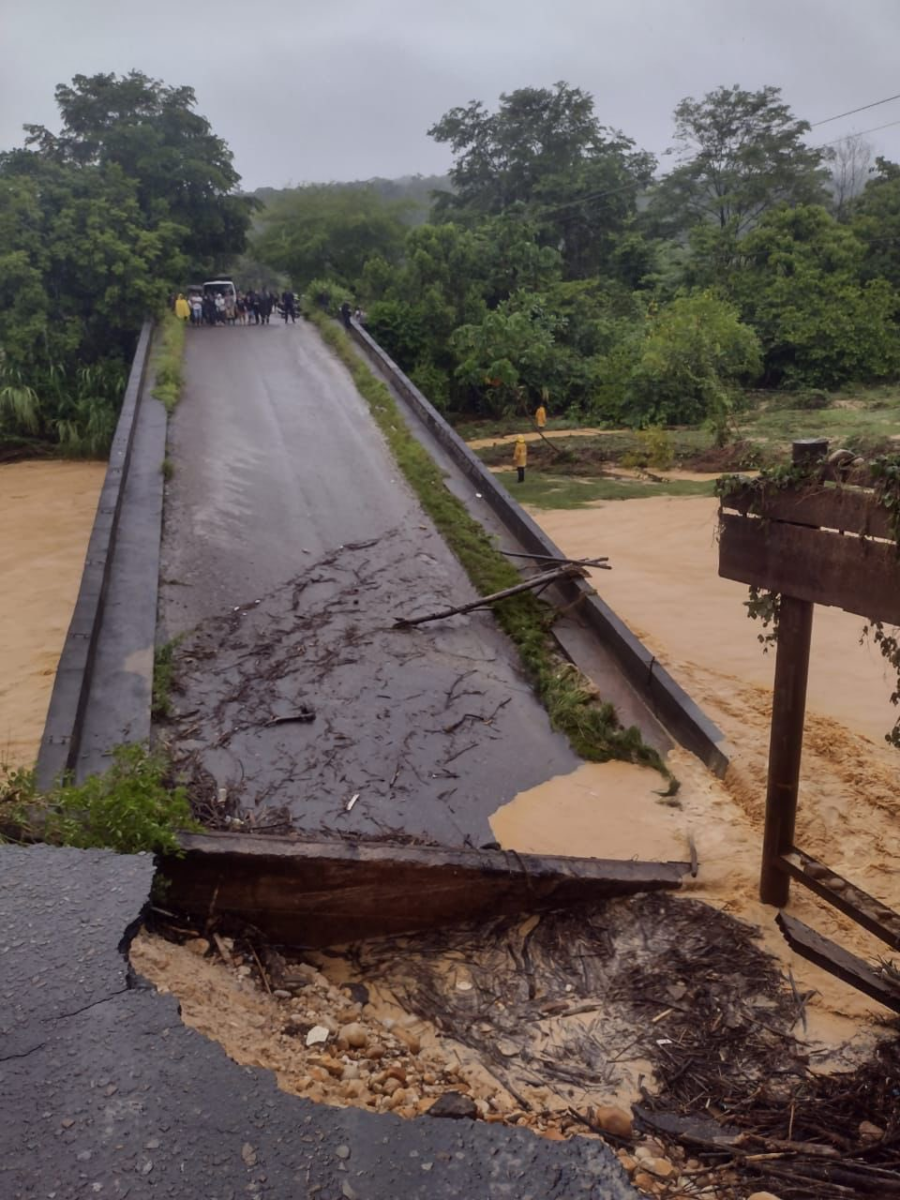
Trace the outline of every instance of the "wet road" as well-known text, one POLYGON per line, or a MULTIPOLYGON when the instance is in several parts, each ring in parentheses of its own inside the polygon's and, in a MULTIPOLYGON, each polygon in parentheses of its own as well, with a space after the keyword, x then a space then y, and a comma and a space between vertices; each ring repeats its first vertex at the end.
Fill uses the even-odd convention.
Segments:
POLYGON ((487 817, 519 791, 578 765, 566 741, 554 733, 519 669, 517 655, 486 613, 404 631, 391 629, 395 616, 422 613, 475 595, 461 568, 407 487, 348 375, 310 326, 189 330, 184 394, 170 427, 169 452, 175 474, 167 490, 160 613, 163 636, 186 634, 177 651, 176 713, 168 729, 175 757, 213 821, 227 810, 259 825, 276 825, 287 810, 298 829, 363 834, 402 833, 450 844, 491 840, 487 817), (287 719, 307 709, 316 715, 310 723, 287 719), (225 809, 215 808, 224 787, 225 809))

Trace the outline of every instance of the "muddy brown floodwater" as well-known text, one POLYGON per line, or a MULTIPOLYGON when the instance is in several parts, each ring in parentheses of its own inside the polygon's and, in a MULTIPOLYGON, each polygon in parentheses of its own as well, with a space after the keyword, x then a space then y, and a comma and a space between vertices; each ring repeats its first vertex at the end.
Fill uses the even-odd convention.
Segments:
POLYGON ((100 463, 44 461, 0 465, 0 512, 4 513, 0 536, 0 658, 0 763, 9 766, 31 765, 36 757, 58 662, 78 592, 85 555, 106 467, 100 463))
MULTIPOLYGON (((698 878, 685 890, 734 916, 760 925, 765 945, 792 973, 800 989, 815 989, 808 1008, 810 1040, 854 1056, 872 1042, 882 1007, 791 953, 773 923, 774 912, 757 901, 774 656, 764 654, 757 640, 758 626, 745 615, 746 588, 717 577, 716 500, 704 498, 657 497, 624 502, 600 503, 576 511, 535 511, 533 515, 565 552, 574 556, 609 555, 614 569, 597 582, 603 596, 724 731, 732 747, 732 767, 724 783, 713 777, 688 752, 674 750, 669 763, 682 781, 678 807, 668 807, 660 799, 658 774, 622 764, 586 765, 520 795, 492 817, 492 828, 501 845, 521 851, 613 857, 686 858, 693 838, 701 864, 698 878)), ((860 644, 861 619, 834 610, 816 607, 796 844, 889 905, 900 909, 900 845, 897 838, 899 757, 883 740, 896 715, 888 699, 893 689, 876 648, 860 644)), ((796 884, 788 910, 872 962, 884 955, 883 945, 796 884)))

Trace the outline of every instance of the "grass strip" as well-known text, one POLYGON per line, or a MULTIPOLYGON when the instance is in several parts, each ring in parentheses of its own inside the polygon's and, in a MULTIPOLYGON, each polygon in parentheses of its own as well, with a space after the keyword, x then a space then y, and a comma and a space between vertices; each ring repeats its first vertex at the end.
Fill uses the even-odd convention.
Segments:
MULTIPOLYGON (((504 631, 516 645, 528 676, 545 707, 552 726, 567 736, 575 752, 586 760, 600 762, 617 759, 655 768, 669 781, 673 778, 658 752, 645 743, 637 726, 622 727, 612 704, 600 701, 591 682, 572 664, 560 657, 549 632, 555 613, 528 592, 493 605, 493 613, 504 631)), ((423 507, 461 563, 478 593, 484 596, 522 582, 518 570, 493 546, 484 530, 446 486, 439 468, 408 428, 387 386, 362 362, 345 332, 315 308, 305 313, 349 371, 360 394, 364 398, 397 463, 423 507)))
POLYGON ((170 313, 166 313, 158 327, 158 342, 153 358, 155 380, 152 395, 163 403, 168 413, 172 413, 180 397, 183 381, 183 371, 182 367, 186 333, 186 323, 170 313))

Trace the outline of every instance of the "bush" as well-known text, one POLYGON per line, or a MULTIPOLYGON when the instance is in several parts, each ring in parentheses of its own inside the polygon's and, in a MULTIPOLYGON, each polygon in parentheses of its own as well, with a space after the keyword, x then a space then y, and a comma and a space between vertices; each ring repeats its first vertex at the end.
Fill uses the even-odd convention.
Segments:
POLYGON ((180 397, 183 384, 183 360, 186 332, 185 322, 168 312, 163 318, 158 328, 158 339, 157 348, 153 361, 155 376, 153 396, 163 403, 168 413, 173 411, 180 397))
POLYGON ((164 758, 139 744, 118 747, 113 753, 113 764, 104 774, 90 776, 81 784, 63 784, 42 795, 37 792, 33 772, 12 772, 0 787, 0 806, 11 822, 40 836, 47 843, 83 848, 109 848, 121 853, 151 852, 178 853, 177 831, 198 828, 192 817, 188 796, 184 787, 169 788, 166 783, 168 765, 164 758))
POLYGON ((338 316, 342 304, 346 301, 353 301, 348 286, 329 278, 318 278, 310 281, 304 291, 304 299, 307 304, 315 306, 333 316, 338 316))
POLYGON ((638 446, 623 456, 622 463, 624 467, 645 469, 649 467, 666 470, 673 466, 675 458, 673 445, 667 431, 657 425, 637 433, 638 446))
POLYGON ((720 434, 729 419, 737 381, 757 375, 761 366, 760 344, 753 330, 741 323, 735 308, 707 291, 678 297, 647 320, 644 339, 636 348, 639 354, 626 384, 626 416, 635 424, 693 424, 710 420, 720 434))

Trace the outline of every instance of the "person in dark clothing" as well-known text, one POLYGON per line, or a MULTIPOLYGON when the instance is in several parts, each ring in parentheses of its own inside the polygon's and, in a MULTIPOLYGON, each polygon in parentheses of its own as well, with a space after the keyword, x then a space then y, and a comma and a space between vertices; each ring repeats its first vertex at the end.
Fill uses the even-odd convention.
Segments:
POLYGON ((349 330, 351 326, 351 319, 352 311, 349 302, 345 300, 342 304, 340 310, 341 318, 346 329, 349 330))
POLYGON ((260 306, 260 313, 263 324, 270 324, 270 318, 274 303, 274 298, 267 288, 261 297, 260 306))
POLYGON ((296 314, 294 293, 287 290, 282 294, 282 313, 286 325, 289 317, 293 324, 296 322, 296 314))
POLYGON ((216 324, 216 309, 214 297, 211 292, 208 291, 204 294, 202 303, 203 319, 206 324, 211 326, 216 324))

